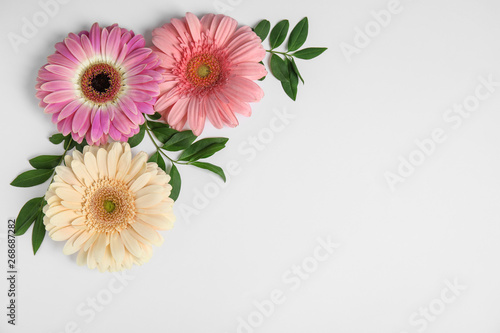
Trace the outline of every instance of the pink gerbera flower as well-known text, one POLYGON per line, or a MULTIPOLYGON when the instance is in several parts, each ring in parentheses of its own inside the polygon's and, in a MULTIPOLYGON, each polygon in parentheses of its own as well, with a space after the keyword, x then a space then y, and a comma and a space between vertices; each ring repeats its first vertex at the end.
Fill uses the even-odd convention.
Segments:
POLYGON ((136 35, 132 32, 114 25, 103 29, 96 22, 89 31, 83 31, 78 34, 70 33, 64 41, 54 45, 57 51, 48 58, 48 63, 39 70, 36 96, 41 100, 40 106, 44 107, 46 113, 52 114, 52 121, 56 124, 59 131, 66 135, 71 134, 74 140, 81 142, 85 138, 89 144, 102 144, 108 142, 108 136, 117 141, 125 141, 139 131, 139 125, 144 122, 144 114, 154 114, 153 106, 160 92, 159 85, 162 80, 162 69, 158 67, 159 61, 158 56, 145 46, 145 41, 142 35, 136 35))
POLYGON ((197 136, 203 131, 206 116, 216 128, 221 128, 224 124, 234 128, 238 123, 235 112, 248 117, 251 113, 249 102, 258 102, 263 96, 263 91, 253 80, 259 79, 267 74, 264 66, 259 63, 265 57, 265 51, 258 36, 247 26, 237 28, 238 24, 234 19, 223 15, 207 14, 200 21, 193 13, 187 13, 184 19, 172 19, 170 23, 153 30, 153 44, 158 48, 156 52, 162 61, 160 66, 165 68, 164 78, 165 82, 160 85, 161 95, 155 105, 155 110, 161 113, 168 123, 176 129, 181 130, 187 122, 197 136))

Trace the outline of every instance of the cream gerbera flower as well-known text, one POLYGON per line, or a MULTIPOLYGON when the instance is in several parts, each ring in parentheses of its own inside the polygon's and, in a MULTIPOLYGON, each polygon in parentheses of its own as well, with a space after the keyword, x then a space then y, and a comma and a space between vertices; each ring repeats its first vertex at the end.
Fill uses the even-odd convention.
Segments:
POLYGON ((77 151, 65 157, 65 166, 57 166, 54 180, 46 194, 47 204, 44 208, 45 215, 44 223, 51 238, 56 241, 66 241, 63 252, 68 255, 78 252, 77 263, 93 269, 97 267, 101 271, 117 271, 131 268, 133 264, 142 265, 152 257, 152 245, 160 245, 164 240, 157 230, 166 230, 172 228, 175 218, 172 211, 173 201, 170 197, 171 187, 168 183, 171 178, 154 163, 147 163, 148 155, 142 151, 133 158, 128 143, 112 143, 102 147, 86 146, 83 150, 83 154, 77 151))

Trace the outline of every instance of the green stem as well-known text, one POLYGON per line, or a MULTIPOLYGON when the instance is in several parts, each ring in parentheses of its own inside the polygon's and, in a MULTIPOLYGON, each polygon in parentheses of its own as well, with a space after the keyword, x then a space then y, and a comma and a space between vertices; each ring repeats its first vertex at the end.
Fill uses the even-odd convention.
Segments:
POLYGON ((281 54, 287 56, 293 56, 291 55, 287 52, 282 52, 271 50, 266 50, 266 52, 273 54, 281 54))
POLYGON ((161 148, 156 142, 156 141, 151 133, 151 131, 152 131, 146 121, 145 123, 146 127, 146 131, 151 140, 155 146, 157 151, 158 152, 164 156, 173 164, 173 163, 182 164, 187 164, 189 163, 184 163, 173 159, 166 155, 161 148))

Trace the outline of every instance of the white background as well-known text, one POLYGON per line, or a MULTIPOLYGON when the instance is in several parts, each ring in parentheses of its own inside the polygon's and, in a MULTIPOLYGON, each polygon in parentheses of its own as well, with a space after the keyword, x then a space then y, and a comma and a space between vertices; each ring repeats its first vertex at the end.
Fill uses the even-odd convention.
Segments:
MULTIPOLYGON (((111 274, 88 270, 62 254, 63 243, 46 239, 36 257, 32 255, 30 233, 18 238, 17 326, 7 325, 6 241, 0 237, 0 332, 218 332, 412 333, 417 332, 500 333, 500 173, 500 86, 456 129, 442 118, 449 108, 474 94, 480 76, 500 81, 500 2, 492 0, 401 0, 401 11, 348 62, 340 47, 342 43, 354 44, 355 28, 363 29, 373 21, 372 12, 387 8, 387 0, 319 0, 123 1, 73 0, 59 6, 55 14, 16 52, 9 41, 9 33, 22 35, 23 17, 30 21, 43 9, 37 1, 1 1, 2 48, 0 85, 2 118, 1 233, 5 236, 7 223, 28 199, 44 194, 46 185, 22 190, 7 185, 20 172, 29 169, 28 159, 40 154, 61 153, 46 138, 57 130, 34 97, 36 72, 67 33, 88 29, 95 20, 104 25, 115 23, 150 37, 152 29, 190 10, 198 15, 223 11, 243 24, 254 25, 264 17, 275 23, 286 17, 294 24, 308 15, 311 33, 305 46, 324 46, 330 49, 316 60, 297 62, 307 84, 299 87, 297 102, 291 102, 271 76, 261 83, 266 95, 260 103, 254 105, 252 118, 240 118, 239 128, 218 130, 208 125, 204 136, 229 136, 229 146, 210 161, 225 167, 230 160, 237 160, 241 171, 205 203, 200 193, 213 191, 215 182, 208 172, 182 167, 183 189, 176 208, 178 219, 174 229, 163 233, 165 241, 148 264, 127 272, 132 279, 124 286, 111 274), (399 156, 406 158, 417 149, 415 141, 429 138, 434 128, 442 128, 447 138, 392 192, 383 174, 398 171, 399 156), (318 237, 332 239, 341 245, 327 260, 319 263, 294 291, 287 278, 293 265, 311 264, 318 237), (268 317, 258 313, 254 302, 266 302, 274 288, 283 291, 285 300, 268 317), (277 112, 296 115, 283 129, 266 139, 277 112), (240 150, 249 148, 249 138, 261 135, 267 143, 253 158, 240 150), (447 304, 440 300, 442 292, 451 297, 446 280, 468 287, 447 304), (91 310, 87 302, 94 297, 106 304, 92 315, 77 313, 77 309, 91 310), (199 205, 205 206, 189 216, 179 210, 199 205), (432 320, 421 317, 418 312, 431 306, 432 320), (250 315, 255 325, 243 328, 239 318, 247 322, 250 315), (109 283, 122 291, 110 293, 109 283)), ((152 153, 152 146, 146 141, 139 148, 152 153)))

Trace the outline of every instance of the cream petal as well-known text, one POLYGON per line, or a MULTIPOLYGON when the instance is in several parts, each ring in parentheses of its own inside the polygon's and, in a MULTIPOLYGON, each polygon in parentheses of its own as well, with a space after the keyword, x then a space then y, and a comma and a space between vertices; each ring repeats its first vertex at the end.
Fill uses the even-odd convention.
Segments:
POLYGON ((105 253, 105 251, 107 243, 107 237, 108 237, 106 233, 101 233, 91 249, 91 252, 97 262, 101 262, 105 253))
POLYGON ((74 226, 85 225, 86 220, 85 217, 81 216, 77 218, 72 221, 71 224, 74 226))
POLYGON ((83 184, 85 184, 85 186, 89 187, 93 184, 94 180, 93 179, 87 170, 86 166, 81 162, 77 160, 73 160, 75 161, 72 161, 71 166, 75 175, 80 181, 83 184))
POLYGON ((72 170, 69 167, 65 166, 58 166, 55 168, 57 176, 65 182, 71 185, 81 185, 81 184, 74 174, 72 170))
POLYGON ((136 177, 137 174, 142 173, 146 170, 146 165, 148 157, 148 156, 145 152, 141 152, 135 156, 132 161, 131 164, 129 171, 125 176, 123 180, 127 184, 136 177))
POLYGON ((164 192, 164 187, 160 185, 151 185, 144 187, 135 193, 135 197, 138 198, 148 194, 155 193, 159 193, 164 192))
POLYGON ((142 254, 142 250, 137 240, 132 236, 128 230, 129 229, 125 229, 120 232, 121 240, 122 238, 123 243, 128 251, 135 256, 141 256, 142 254))
POLYGON ((148 183, 148 185, 163 185, 167 184, 170 180, 170 176, 166 175, 157 175, 156 177, 152 177, 148 183))
POLYGON ((62 226, 69 225, 72 221, 78 217, 80 217, 74 211, 70 210, 66 210, 60 212, 56 214, 50 218, 50 223, 55 225, 58 226, 62 226))
POLYGON ((88 152, 84 154, 84 160, 86 168, 88 172, 93 179, 95 181, 99 179, 97 162, 96 158, 94 154, 90 152, 88 152))
POLYGON ((110 247, 111 253, 113 257, 117 264, 121 264, 123 262, 125 254, 125 248, 122 239, 121 239, 119 234, 115 232, 111 234, 110 239, 110 247))
POLYGON ((91 234, 91 235, 87 240, 83 246, 83 249, 86 251, 92 246, 98 237, 99 235, 100 234, 95 232, 91 234))
POLYGON ((56 195, 62 199, 62 200, 74 202, 81 202, 82 200, 82 195, 72 188, 68 187, 60 187, 55 190, 56 195))
POLYGON ((63 253, 66 255, 70 255, 75 253, 80 250, 81 246, 75 246, 75 240, 80 236, 83 231, 78 231, 66 242, 64 247, 63 249, 63 253))
POLYGON ((130 186, 129 190, 132 192, 136 192, 142 188, 148 183, 151 178, 152 177, 150 173, 144 173, 134 181, 132 183, 130 186))
POLYGON ((78 210, 82 208, 82 206, 80 202, 62 201, 61 200, 61 205, 69 209, 71 209, 78 210))
POLYGON ((108 176, 107 165, 107 150, 103 148, 100 148, 97 153, 97 163, 99 175, 100 178, 104 178, 104 177, 108 176))
POLYGON ((67 226, 62 228, 53 229, 49 235, 53 240, 58 241, 63 241, 68 239, 77 231, 71 226, 67 226))
POLYGON ((143 222, 149 225, 153 228, 159 230, 167 230, 172 229, 175 221, 175 217, 173 214, 153 215, 141 214, 137 214, 137 218, 143 222))
POLYGON ((86 264, 87 263, 87 259, 88 251, 80 250, 77 257, 76 261, 79 266, 82 266, 86 264))
POLYGON ((84 230, 75 241, 74 244, 74 246, 82 247, 82 246, 93 234, 94 233, 87 231, 89 230, 84 230))
POLYGON ((149 241, 150 242, 154 245, 158 246, 162 244, 162 239, 156 230, 155 230, 146 224, 140 221, 137 221, 131 225, 134 230, 142 237, 149 241))
POLYGON ((60 205, 56 205, 49 208, 45 213, 46 216, 50 218, 55 215, 61 212, 68 210, 66 207, 60 205))
POLYGON ((146 195, 145 195, 135 200, 135 204, 136 208, 145 208, 153 206, 157 204, 162 201, 163 197, 163 193, 151 193, 146 195))
POLYGON ((131 165, 131 159, 132 159, 130 150, 128 150, 122 155, 121 156, 118 163, 118 167, 117 172, 116 179, 121 180, 123 180, 124 177, 128 172, 131 165))

